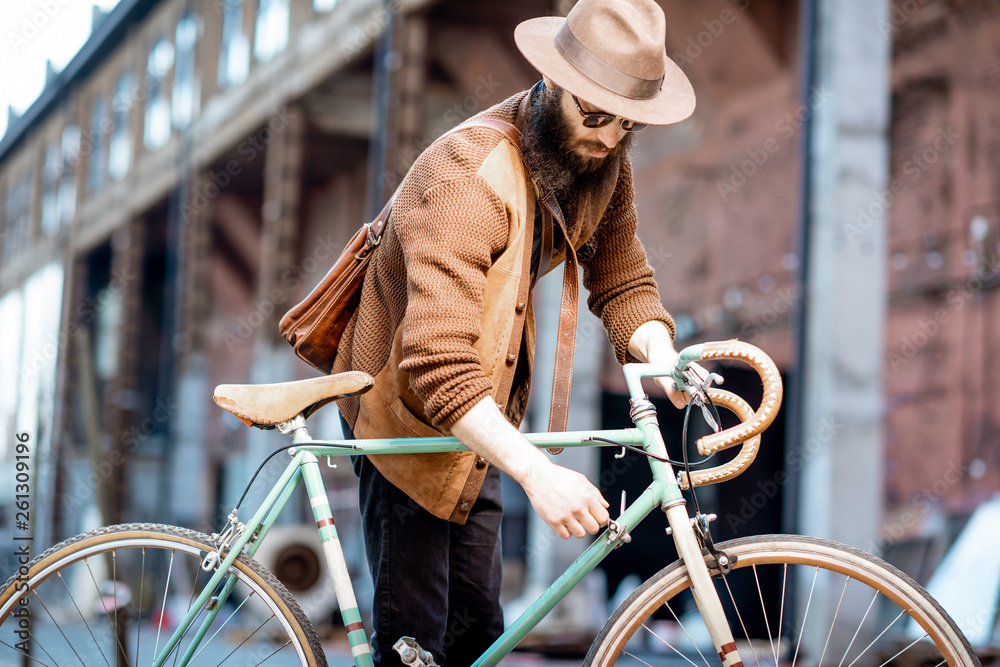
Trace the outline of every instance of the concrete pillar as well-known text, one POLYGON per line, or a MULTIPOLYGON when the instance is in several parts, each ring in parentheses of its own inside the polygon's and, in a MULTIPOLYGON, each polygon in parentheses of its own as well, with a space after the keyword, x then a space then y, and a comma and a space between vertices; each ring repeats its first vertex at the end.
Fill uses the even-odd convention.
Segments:
MULTIPOLYGON (((801 467, 798 532, 829 538, 870 551, 878 538, 882 512, 882 392, 883 324, 886 308, 886 210, 882 197, 888 182, 888 146, 890 38, 880 27, 887 24, 889 3, 866 0, 816 0, 815 83, 806 107, 812 118, 808 192, 810 200, 806 280, 806 308, 802 414, 797 466, 801 467)), ((843 611, 863 613, 865 606, 847 604, 843 611)), ((814 600, 831 599, 821 593, 814 600)))

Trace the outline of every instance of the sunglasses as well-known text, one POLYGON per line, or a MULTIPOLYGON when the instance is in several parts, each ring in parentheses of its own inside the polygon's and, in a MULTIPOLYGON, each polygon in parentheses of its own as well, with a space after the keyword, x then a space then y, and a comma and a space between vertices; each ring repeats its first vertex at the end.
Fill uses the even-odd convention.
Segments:
POLYGON ((620 125, 622 130, 628 132, 640 131, 648 125, 644 123, 638 123, 622 117, 602 112, 584 112, 577 97, 574 94, 573 99, 579 112, 583 118, 583 125, 588 128, 600 128, 608 125, 616 120, 620 120, 620 125))

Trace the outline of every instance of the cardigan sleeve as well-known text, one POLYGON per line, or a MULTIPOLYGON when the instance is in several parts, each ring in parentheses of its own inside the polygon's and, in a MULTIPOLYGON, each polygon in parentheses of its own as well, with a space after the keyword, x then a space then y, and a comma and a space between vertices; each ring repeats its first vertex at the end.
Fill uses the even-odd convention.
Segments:
POLYGON ((637 328, 648 321, 661 321, 674 336, 675 332, 673 320, 662 304, 655 279, 642 244, 636 234, 637 214, 634 204, 631 162, 626 154, 622 161, 617 184, 609 205, 594 236, 586 245, 585 260, 581 259, 584 285, 589 292, 588 305, 592 312, 602 320, 619 362, 637 361, 627 351, 628 342, 637 328))
POLYGON ((394 222, 403 250, 407 274, 407 307, 403 325, 403 359, 399 368, 409 374, 411 388, 424 403, 426 419, 435 427, 448 429, 475 404, 492 393, 492 383, 485 374, 477 351, 473 346, 480 336, 486 278, 494 257, 505 248, 509 226, 506 210, 501 200, 481 176, 474 175, 442 182, 421 192, 415 204, 394 222))

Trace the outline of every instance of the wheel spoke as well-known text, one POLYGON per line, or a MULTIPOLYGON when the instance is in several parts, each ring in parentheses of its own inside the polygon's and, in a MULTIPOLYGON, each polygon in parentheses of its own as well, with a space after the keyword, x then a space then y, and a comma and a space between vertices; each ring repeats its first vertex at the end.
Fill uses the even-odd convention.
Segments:
POLYGON ((749 647, 754 658, 755 664, 759 666, 760 662, 758 658, 752 641, 751 640, 738 605, 725 575, 723 575, 722 580, 725 586, 736 613, 749 647))
POLYGON ((163 620, 166 613, 167 600, 176 552, 171 550, 166 583, 165 581, 163 598, 160 607, 160 613, 157 622, 157 635, 153 653, 154 661, 158 658, 158 647, 163 624, 163 620))
POLYGON ((90 635, 94 640, 95 645, 108 666, 110 667, 110 664, 94 633, 78 605, 75 599, 70 592, 70 591, 60 571, 57 575, 68 595, 73 605, 88 631, 90 635))
POLYGON ((760 581, 757 565, 753 563, 752 568, 759 599, 761 604, 762 616, 764 620, 768 639, 771 649, 775 665, 778 665, 778 648, 780 645, 780 622, 777 640, 778 646, 775 645, 775 639, 773 639, 760 581))
POLYGON ((816 583, 819 574, 820 568, 816 567, 806 604, 806 608, 800 623, 797 642, 792 662, 792 667, 795 667, 800 649, 802 640, 805 634, 805 630, 809 613, 814 595, 816 583))
POLYGON ((851 667, 858 662, 858 660, 866 654, 885 633, 889 631, 902 617, 906 615, 906 610, 901 610, 898 616, 889 624, 872 641, 859 655, 851 664, 851 667))
POLYGON ((859 622, 856 630, 850 642, 845 650, 844 655, 840 664, 841 666, 847 658, 854 643, 857 639, 871 610, 874 605, 876 600, 880 592, 876 591, 865 613, 859 622))
POLYGON ((38 594, 37 589, 32 591, 35 595, 36 600, 41 604, 46 613, 70 648, 77 657, 81 664, 85 664, 83 660, 80 656, 72 642, 67 638, 61 626, 55 619, 50 611, 38 594))
POLYGON ((690 664, 698 666, 686 656, 677 648, 661 637, 644 623, 641 625, 645 629, 665 646, 672 650, 679 656, 690 664))
POLYGON ((255 665, 254 667, 258 667, 265 662, 288 646, 291 642, 289 639, 285 644, 279 647, 266 657, 255 665))
MULTIPOLYGON (((640 658, 634 654, 628 651, 623 649, 622 653, 630 657, 648 667, 653 667, 651 664, 640 658)), ((695 663, 690 663, 693 664, 695 663)))
POLYGON ((136 625, 137 629, 135 645, 135 659, 133 664, 139 665, 139 651, 141 636, 141 626, 142 628, 141 618, 143 594, 143 588, 145 577, 146 547, 142 546, 140 552, 140 567, 139 590, 139 595, 137 599, 136 610, 136 625))
POLYGON ((691 644, 695 649, 707 667, 711 667, 708 661, 702 653, 693 638, 688 631, 686 626, 682 623, 677 615, 669 605, 670 604, 665 604, 671 615, 678 624, 691 644))
POLYGON ((214 633, 209 637, 207 641, 203 641, 201 646, 196 654, 192 658, 191 662, 194 662, 197 658, 212 642, 215 638, 229 622, 249 600, 255 596, 257 592, 251 591, 251 594, 246 597, 232 613, 226 619, 214 633))
POLYGON ((3 640, 0 640, 0 644, 1 644, 11 649, 22 656, 37 663, 44 665, 46 664, 23 650, 12 645, 3 640))
POLYGON ((266 619, 251 633, 246 637, 219 663, 220 665, 224 663, 240 648, 248 641, 265 625, 274 617, 273 615, 266 619))
MULTIPOLYGON (((90 578, 93 583, 99 599, 103 608, 113 637, 114 637, 123 656, 127 653, 121 643, 118 631, 118 621, 117 606, 115 608, 115 614, 109 612, 102 592, 90 565, 89 559, 84 559, 90 578)), ((117 583, 114 579, 114 564, 113 566, 112 581, 114 581, 114 596, 115 604, 117 605, 117 583)), ((112 563, 114 563, 114 551, 111 552, 112 563)))
POLYGON ((843 604, 844 599, 849 583, 853 580, 849 577, 845 577, 844 585, 835 611, 833 619, 830 626, 830 630, 827 636, 819 662, 816 664, 822 665, 830 643, 836 623, 838 617, 843 604))

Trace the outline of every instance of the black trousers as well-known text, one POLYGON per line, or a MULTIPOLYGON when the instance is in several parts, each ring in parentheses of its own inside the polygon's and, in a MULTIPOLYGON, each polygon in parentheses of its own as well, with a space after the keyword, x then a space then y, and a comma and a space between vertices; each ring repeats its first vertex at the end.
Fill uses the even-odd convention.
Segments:
MULTIPOLYGON (((386 479, 365 456, 354 457, 354 467, 359 479, 359 498, 367 557, 374 584, 373 620, 373 657, 376 665, 402 665, 392 646, 401 636, 413 636, 421 646, 433 653, 439 664, 449 667, 467 667, 502 634, 504 627, 499 598, 501 579, 500 523, 502 514, 501 480, 499 470, 492 466, 488 471, 480 493, 464 526, 434 517, 386 479)), ((345 423, 345 435, 353 437, 349 429, 345 423)))

